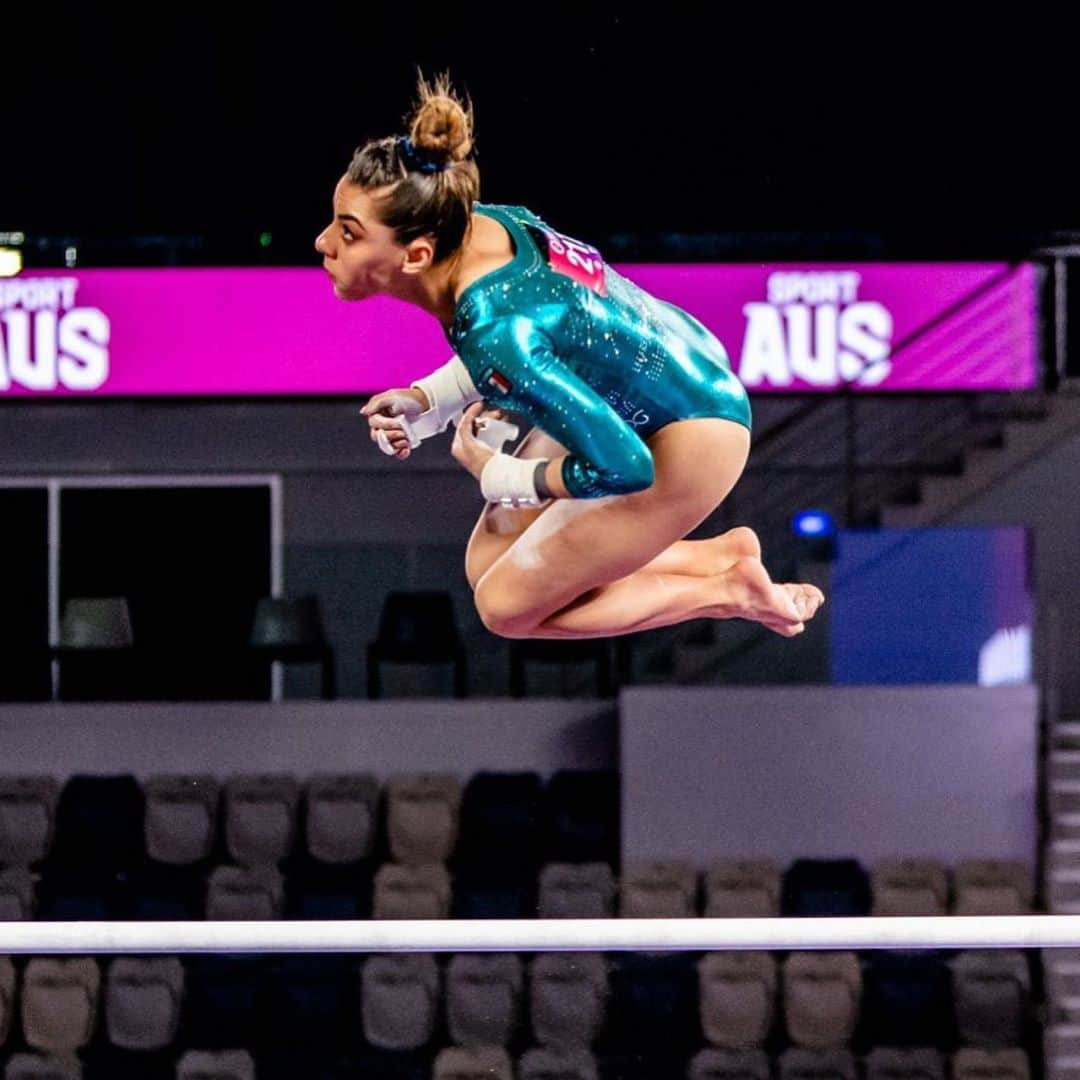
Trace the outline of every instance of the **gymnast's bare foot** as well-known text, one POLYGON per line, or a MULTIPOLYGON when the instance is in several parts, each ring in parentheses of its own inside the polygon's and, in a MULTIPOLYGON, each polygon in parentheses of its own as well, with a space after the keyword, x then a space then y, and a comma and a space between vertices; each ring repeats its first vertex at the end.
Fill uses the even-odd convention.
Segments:
POLYGON ((716 618, 741 618, 758 622, 782 636, 793 637, 804 631, 806 621, 812 618, 824 600, 823 594, 815 586, 802 584, 777 584, 772 582, 760 559, 748 556, 739 559, 726 570, 711 579, 716 585, 716 618))
POLYGON ((703 566, 710 574, 720 574, 727 570, 740 558, 748 557, 760 560, 762 551, 757 535, 750 527, 740 526, 731 529, 715 537, 697 541, 704 555, 703 566))

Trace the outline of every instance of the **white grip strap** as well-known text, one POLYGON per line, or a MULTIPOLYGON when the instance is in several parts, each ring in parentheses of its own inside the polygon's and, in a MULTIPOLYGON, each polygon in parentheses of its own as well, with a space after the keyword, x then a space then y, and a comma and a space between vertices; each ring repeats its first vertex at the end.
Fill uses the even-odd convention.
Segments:
POLYGON ((497 452, 501 451, 505 442, 514 440, 518 437, 519 431, 518 427, 510 422, 491 417, 481 417, 475 421, 476 438, 487 447, 497 452))
MULTIPOLYGON (((456 423, 463 410, 470 404, 481 399, 482 395, 478 392, 464 364, 455 353, 448 362, 428 375, 412 383, 411 387, 422 390, 429 403, 430 408, 409 420, 402 415, 397 417, 398 424, 407 437, 410 449, 416 449, 423 440, 445 431, 452 419, 456 423)), ((393 455, 394 451, 384 433, 380 431, 377 436, 377 445, 385 454, 393 455)))
MULTIPOLYGON (((476 436, 479 441, 496 452, 500 451, 505 442, 514 440, 518 437, 519 429, 516 425, 491 417, 484 417, 475 421, 476 436)), ((423 438, 429 437, 424 433, 426 427, 421 429, 417 438, 418 423, 429 413, 422 413, 419 418, 411 423, 402 416, 397 418, 397 423, 408 438, 410 449, 415 449, 423 438)), ((387 438, 385 430, 380 429, 377 434, 377 445, 386 454, 393 456, 395 452, 387 438)))
MULTIPOLYGON (((421 443, 425 439, 439 433, 445 429, 445 425, 439 425, 439 418, 435 410, 429 409, 415 417, 411 422, 403 414, 394 418, 398 427, 405 433, 410 449, 416 449, 421 443)), ((376 438, 378 447, 385 453, 391 455, 395 453, 386 435, 385 430, 379 430, 376 438)))

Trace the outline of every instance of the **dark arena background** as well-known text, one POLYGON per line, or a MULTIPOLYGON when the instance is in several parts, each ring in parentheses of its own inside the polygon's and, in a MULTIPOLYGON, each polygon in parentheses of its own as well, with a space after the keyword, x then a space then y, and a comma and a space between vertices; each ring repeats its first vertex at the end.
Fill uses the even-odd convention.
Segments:
POLYGON ((764 11, 753 22, 724 9, 309 7, 221 13, 28 7, 0 14, 4 85, 0 113, 0 1077, 95 1080, 1018 1080, 1080 1077, 1080 877, 1080 167, 1075 150, 1076 52, 1064 25, 980 13, 943 32, 940 12, 764 11), (689 618, 658 628, 562 641, 492 633, 465 575, 465 548, 485 500, 440 433, 401 462, 378 452, 359 410, 372 395, 427 376, 453 352, 434 318, 387 296, 349 305, 335 298, 313 242, 331 220, 333 187, 366 140, 404 133, 422 71, 472 99, 481 202, 527 208, 548 223, 547 244, 594 255, 651 294, 685 309, 722 343, 754 413, 749 462, 732 491, 689 538, 755 534, 773 581, 820 587, 825 606, 791 638, 748 618, 689 618))

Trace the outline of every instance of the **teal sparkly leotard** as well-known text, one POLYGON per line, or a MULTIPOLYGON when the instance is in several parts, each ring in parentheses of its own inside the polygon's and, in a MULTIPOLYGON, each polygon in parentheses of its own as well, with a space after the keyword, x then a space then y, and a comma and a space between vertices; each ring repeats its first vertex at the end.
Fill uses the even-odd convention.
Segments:
POLYGON ((474 210, 503 224, 516 247, 512 262, 475 280, 460 294, 449 338, 481 394, 490 402, 521 414, 568 449, 561 476, 569 493, 577 498, 629 493, 648 487, 653 481, 653 461, 644 439, 674 420, 720 416, 750 427, 751 415, 747 394, 732 371, 723 345, 698 321, 677 307, 648 294, 606 264, 596 249, 556 232, 526 208, 477 203, 474 210))

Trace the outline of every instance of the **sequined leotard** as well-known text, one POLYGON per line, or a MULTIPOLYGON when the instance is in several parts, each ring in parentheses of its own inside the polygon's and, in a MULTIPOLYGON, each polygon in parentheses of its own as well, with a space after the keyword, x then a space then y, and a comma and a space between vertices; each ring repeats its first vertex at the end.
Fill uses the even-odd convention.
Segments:
POLYGON ((746 392, 731 369, 725 348, 701 323, 682 310, 643 291, 604 262, 597 249, 556 232, 526 208, 477 203, 474 210, 496 220, 508 230, 515 246, 514 260, 470 283, 460 295, 449 337, 480 393, 491 403, 521 414, 568 449, 561 476, 569 494, 577 498, 629 493, 651 485, 654 463, 644 440, 673 420, 720 416, 750 427, 751 413, 746 392))

